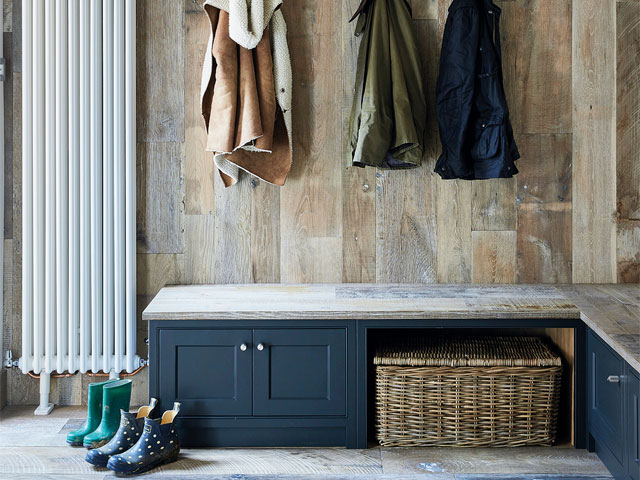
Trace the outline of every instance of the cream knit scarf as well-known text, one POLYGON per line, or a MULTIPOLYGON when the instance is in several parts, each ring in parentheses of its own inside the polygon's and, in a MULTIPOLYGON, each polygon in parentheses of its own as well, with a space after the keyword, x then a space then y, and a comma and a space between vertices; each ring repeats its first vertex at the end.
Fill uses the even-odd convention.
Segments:
POLYGON ((283 0, 207 0, 205 3, 229 13, 230 23, 229 29, 231 39, 241 46, 247 49, 254 49, 258 44, 262 38, 264 30, 268 25, 277 7, 282 4, 283 0))

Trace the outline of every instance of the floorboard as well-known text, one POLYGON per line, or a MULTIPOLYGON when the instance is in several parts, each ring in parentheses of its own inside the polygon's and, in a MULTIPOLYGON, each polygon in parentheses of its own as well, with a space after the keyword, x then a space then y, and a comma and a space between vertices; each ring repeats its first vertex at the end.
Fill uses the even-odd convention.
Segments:
MULTIPOLYGON (((582 450, 538 447, 509 449, 397 448, 375 448, 363 450, 347 450, 343 448, 275 448, 183 449, 178 462, 163 466, 144 476, 145 479, 170 478, 185 480, 356 480, 490 480, 600 480, 611 479, 605 467, 595 455, 582 450)), ((35 478, 44 480, 113 478, 113 474, 106 469, 93 467, 84 461, 85 449, 66 446, 66 433, 82 424, 85 410, 80 407, 56 407, 51 416, 33 417, 33 406, 12 406, 0 411, 0 479, 22 480, 35 478)))

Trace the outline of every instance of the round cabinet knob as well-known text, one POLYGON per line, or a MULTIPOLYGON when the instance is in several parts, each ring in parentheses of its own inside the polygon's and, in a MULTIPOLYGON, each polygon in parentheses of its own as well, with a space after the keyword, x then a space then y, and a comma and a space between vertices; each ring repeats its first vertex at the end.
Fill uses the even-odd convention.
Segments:
POLYGON ((620 381, 620 377, 616 375, 609 375, 607 378, 607 382, 612 383, 619 383, 620 381))
POLYGON ((244 342, 243 344, 241 344, 239 348, 240 348, 241 351, 245 351, 247 350, 247 346, 244 342))
POLYGON ((264 345, 261 343, 259 343, 256 348, 257 348, 258 351, 263 351, 264 349, 264 345))

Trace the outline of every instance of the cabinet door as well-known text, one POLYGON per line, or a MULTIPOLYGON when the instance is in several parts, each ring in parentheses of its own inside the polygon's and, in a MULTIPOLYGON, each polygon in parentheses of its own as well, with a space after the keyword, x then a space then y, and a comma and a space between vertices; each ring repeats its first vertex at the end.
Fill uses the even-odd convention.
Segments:
POLYGON ((623 420, 624 410, 623 384, 624 374, 624 362, 613 351, 591 332, 589 332, 588 341, 589 403, 589 425, 590 431, 598 443, 603 443, 620 464, 624 465, 624 450, 623 446, 624 430, 624 424, 623 420))
POLYGON ((221 416, 252 415, 252 363, 251 330, 227 330, 205 329, 182 330, 176 329, 161 329, 160 334, 160 361, 159 370, 162 380, 160 384, 160 399, 165 407, 172 404, 174 400, 181 402, 181 416, 221 416), (243 344, 247 347, 244 351, 240 348, 243 344))
POLYGON ((626 412, 627 438, 627 453, 629 478, 635 480, 640 480, 640 384, 640 379, 636 373, 631 368, 627 366, 627 408, 626 412))
POLYGON ((254 331, 254 415, 265 416, 322 415, 342 416, 346 414, 346 329, 266 329, 254 331))

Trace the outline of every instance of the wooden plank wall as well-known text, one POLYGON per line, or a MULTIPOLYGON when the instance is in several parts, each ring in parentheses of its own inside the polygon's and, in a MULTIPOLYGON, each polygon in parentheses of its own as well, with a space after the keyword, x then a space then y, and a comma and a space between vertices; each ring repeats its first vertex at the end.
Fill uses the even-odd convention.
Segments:
POLYGON ((625 0, 617 2, 617 145, 617 278, 619 282, 640 282, 640 61, 637 56, 640 49, 640 0, 625 0))
POLYGON ((592 0, 581 0, 581 8, 573 8, 573 143, 573 281, 577 283, 602 283, 615 282, 616 278, 616 66, 615 58, 616 3, 612 1, 592 0))
POLYGON ((148 117, 138 140, 150 144, 140 148, 141 172, 147 164, 146 187, 140 186, 139 254, 155 258, 140 262, 139 282, 162 277, 167 282, 193 283, 210 282, 571 282, 572 262, 571 220, 571 133, 571 0, 502 1, 505 67, 514 123, 523 154, 521 175, 516 179, 473 182, 444 182, 431 172, 439 150, 434 100, 440 43, 449 0, 414 0, 414 30, 422 51, 429 106, 428 145, 422 169, 393 172, 351 168, 347 140, 347 126, 354 85, 354 68, 358 43, 346 21, 359 2, 286 1, 283 10, 288 21, 294 73, 294 167, 286 187, 280 189, 247 179, 235 188, 224 190, 212 168, 210 154, 204 152, 202 124, 198 104, 200 66, 208 32, 207 21, 196 2, 187 0, 181 12, 174 2, 157 2, 147 18, 142 10, 141 72, 138 91, 149 92, 145 105, 153 105, 153 98, 163 97, 164 124, 154 128, 148 117), (154 79, 167 77, 167 65, 181 53, 184 58, 174 68, 185 76, 160 83, 154 79), (165 150, 169 141, 182 144, 182 162, 165 150), (184 26, 183 34, 167 25, 167 18, 184 26), (151 60, 151 52, 165 52, 161 59, 151 60), (182 133, 179 119, 185 116, 182 133))
MULTIPOLYGON (((286 186, 281 189, 245 178, 238 186, 225 190, 214 171, 211 155, 204 151, 205 136, 199 108, 200 73, 208 35, 208 23, 198 0, 137 0, 138 10, 138 303, 140 312, 164 284, 179 283, 272 282, 498 282, 543 283, 607 281, 639 281, 640 268, 639 71, 638 63, 640 2, 634 0, 501 0, 505 82, 516 137, 522 156, 515 179, 470 182, 442 180, 431 172, 440 149, 435 118, 434 94, 440 45, 450 0, 413 0, 414 31, 421 50, 428 104, 427 147, 422 169, 391 172, 351 168, 347 142, 347 128, 354 87, 354 72, 358 41, 347 21, 360 0, 285 0, 283 10, 287 23, 294 75, 294 166, 286 186)), ((6 112, 5 225, 5 343, 20 357, 21 259, 20 0, 4 0, 7 18, 3 29, 10 75, 5 83, 6 112)), ((10 370, 7 400, 11 403, 37 402, 37 382, 10 370)), ((78 377, 52 382, 52 400, 61 403, 80 403, 87 381, 78 377)), ((146 325, 139 323, 139 352, 145 356, 146 325)), ((138 401, 145 398, 145 375, 138 375, 138 401)))

